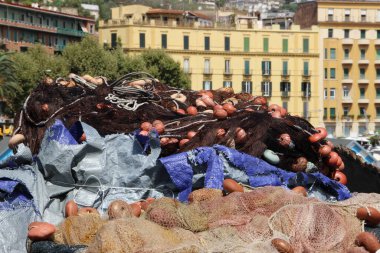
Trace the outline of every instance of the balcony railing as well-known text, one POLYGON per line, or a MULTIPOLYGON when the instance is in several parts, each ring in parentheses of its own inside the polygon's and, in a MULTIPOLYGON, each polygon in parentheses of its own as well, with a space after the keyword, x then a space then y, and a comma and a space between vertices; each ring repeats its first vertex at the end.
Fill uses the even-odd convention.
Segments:
POLYGON ((288 91, 282 91, 281 93, 281 97, 286 98, 288 98, 290 96, 290 92, 288 91))
POLYGON ((57 32, 57 28, 52 26, 48 26, 32 23, 22 21, 14 20, 6 18, 0 18, 0 25, 3 24, 7 26, 19 27, 19 28, 36 30, 38 31, 42 31, 55 33, 57 32))
POLYGON ((191 74, 192 72, 193 71, 189 68, 184 68, 183 71, 185 74, 191 74))
POLYGON ((203 72, 204 75, 211 75, 213 71, 210 69, 204 69, 203 72))
POLYGON ((233 71, 230 69, 225 69, 223 74, 226 75, 232 75, 233 71))
POLYGON ((302 96, 303 98, 307 98, 311 97, 311 92, 310 91, 306 92, 308 91, 302 91, 302 96))
POLYGON ((86 36, 84 35, 87 34, 82 31, 72 29, 64 28, 57 28, 57 33, 68 35, 79 37, 81 37, 86 36))

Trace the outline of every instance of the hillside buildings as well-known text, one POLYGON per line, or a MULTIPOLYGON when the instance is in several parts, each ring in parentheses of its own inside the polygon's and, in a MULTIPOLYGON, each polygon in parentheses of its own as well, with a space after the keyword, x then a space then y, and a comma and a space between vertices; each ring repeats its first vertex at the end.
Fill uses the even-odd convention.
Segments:
POLYGON ((39 43, 45 46, 50 53, 62 51, 66 44, 72 41, 78 41, 87 34, 95 34, 95 20, 93 19, 39 8, 4 2, 0 2, 0 45, 4 50, 25 51, 30 47, 34 46, 35 43, 39 43))

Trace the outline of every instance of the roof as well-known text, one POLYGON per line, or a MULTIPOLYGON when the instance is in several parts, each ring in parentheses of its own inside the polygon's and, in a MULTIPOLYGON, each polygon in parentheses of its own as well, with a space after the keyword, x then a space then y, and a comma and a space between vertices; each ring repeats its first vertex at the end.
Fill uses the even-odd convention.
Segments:
POLYGON ((61 16, 65 17, 78 19, 95 22, 96 21, 92 18, 89 18, 81 16, 73 15, 60 12, 54 11, 38 8, 33 7, 25 5, 18 4, 14 3, 0 2, 0 6, 7 6, 22 9, 27 10, 54 15, 61 16))
POLYGON ((183 15, 186 13, 188 13, 196 17, 203 19, 211 20, 208 16, 198 12, 189 11, 177 10, 159 9, 151 9, 146 13, 149 15, 159 14, 176 15, 183 15))
POLYGON ((82 8, 84 8, 86 10, 95 11, 99 11, 99 7, 98 5, 88 4, 81 4, 82 8))

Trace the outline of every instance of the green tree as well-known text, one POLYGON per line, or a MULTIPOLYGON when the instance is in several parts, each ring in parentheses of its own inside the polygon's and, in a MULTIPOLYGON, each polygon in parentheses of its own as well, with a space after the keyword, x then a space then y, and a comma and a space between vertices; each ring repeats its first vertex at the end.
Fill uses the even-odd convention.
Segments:
POLYGON ((171 86, 185 88, 190 88, 190 79, 182 70, 179 63, 174 61, 168 54, 161 50, 145 50, 141 55, 142 60, 145 65, 146 71, 157 78, 162 82, 171 86))
POLYGON ((10 102, 12 98, 16 97, 21 90, 19 86, 17 84, 15 76, 15 69, 14 62, 10 59, 9 54, 2 52, 0 52, 0 100, 4 101, 6 104, 6 106, 11 106, 10 102))

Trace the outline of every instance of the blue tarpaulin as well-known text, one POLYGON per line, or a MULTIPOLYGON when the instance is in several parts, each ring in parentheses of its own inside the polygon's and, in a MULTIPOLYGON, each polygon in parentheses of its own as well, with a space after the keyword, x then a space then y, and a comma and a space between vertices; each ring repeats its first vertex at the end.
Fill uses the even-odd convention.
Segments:
POLYGON ((188 152, 177 154, 159 159, 165 167, 173 182, 180 191, 178 196, 180 201, 187 201, 189 195, 193 188, 200 187, 222 189, 223 180, 226 178, 232 178, 242 183, 247 184, 253 187, 274 186, 282 186, 292 188, 296 186, 303 186, 307 188, 313 187, 317 187, 325 193, 332 196, 338 200, 343 200, 351 197, 350 191, 343 185, 327 177, 320 173, 307 173, 299 172, 297 173, 286 171, 271 165, 260 159, 227 147, 219 145, 211 147, 201 147, 188 152))

